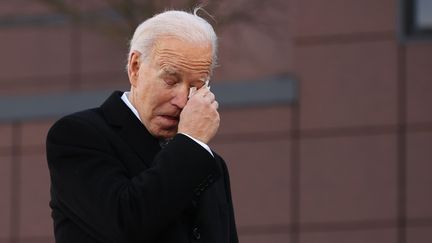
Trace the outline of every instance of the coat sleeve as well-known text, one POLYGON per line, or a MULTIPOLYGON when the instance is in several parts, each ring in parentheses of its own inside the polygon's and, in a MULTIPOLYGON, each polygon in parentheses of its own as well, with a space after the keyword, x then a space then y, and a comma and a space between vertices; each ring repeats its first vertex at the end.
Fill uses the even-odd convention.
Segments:
POLYGON ((52 183, 51 190, 57 201, 57 207, 71 220, 90 235, 102 242, 153 242, 160 233, 171 223, 183 213, 193 200, 199 200, 196 191, 198 185, 209 180, 213 181, 219 177, 220 173, 215 160, 207 151, 187 137, 180 134, 176 135, 170 144, 156 155, 154 161, 155 166, 132 178, 128 177, 127 171, 119 160, 111 153, 112 145, 98 129, 84 120, 73 117, 66 117, 57 122, 50 130, 47 139, 47 158, 52 183))
POLYGON ((223 175, 225 182, 225 188, 226 196, 228 201, 230 214, 230 223, 229 227, 230 233, 229 232, 230 242, 233 243, 237 243, 239 242, 237 232, 235 220, 235 217, 233 203, 231 191, 230 181, 228 169, 225 162, 221 157, 219 157, 222 161, 222 165, 223 175))

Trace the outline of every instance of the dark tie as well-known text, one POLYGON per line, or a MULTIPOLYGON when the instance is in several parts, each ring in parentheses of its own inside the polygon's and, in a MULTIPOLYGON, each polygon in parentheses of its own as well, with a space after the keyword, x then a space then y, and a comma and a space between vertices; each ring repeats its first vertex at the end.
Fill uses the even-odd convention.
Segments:
POLYGON ((162 149, 166 147, 171 140, 172 139, 162 139, 158 141, 160 142, 159 143, 162 149))

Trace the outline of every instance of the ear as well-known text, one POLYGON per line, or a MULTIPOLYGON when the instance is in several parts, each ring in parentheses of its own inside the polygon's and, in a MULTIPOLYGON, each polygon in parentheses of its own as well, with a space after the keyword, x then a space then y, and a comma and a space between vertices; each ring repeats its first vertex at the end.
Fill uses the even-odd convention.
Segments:
POLYGON ((138 80, 138 76, 140 67, 140 58, 141 54, 139 52, 133 51, 130 56, 128 62, 128 72, 129 80, 131 84, 131 86, 136 86, 138 80))

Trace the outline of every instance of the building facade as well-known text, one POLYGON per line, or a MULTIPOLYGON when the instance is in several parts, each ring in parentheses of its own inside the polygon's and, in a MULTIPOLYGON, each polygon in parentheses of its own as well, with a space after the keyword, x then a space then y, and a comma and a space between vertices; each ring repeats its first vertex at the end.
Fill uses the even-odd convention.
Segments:
MULTIPOLYGON (((429 107, 432 102, 432 41, 402 38, 400 29, 402 0, 343 0, 297 0, 281 1, 271 0, 265 9, 254 9, 264 24, 240 22, 218 29, 221 41, 219 66, 212 82, 221 95, 233 101, 221 106, 221 129, 210 145, 225 158, 229 166, 240 241, 246 243, 273 243, 377 242, 419 243, 432 241, 432 178, 429 171, 432 167, 432 114, 429 107), (225 92, 234 87, 245 87, 234 95, 225 92)), ((113 34, 99 22, 92 22, 86 18, 75 21, 60 11, 39 1, 9 0, 0 3, 0 167, 0 242, 40 243, 54 241, 49 206, 49 175, 45 155, 45 138, 50 125, 64 113, 97 104, 111 90, 128 90, 127 76, 125 70, 128 35, 113 34)), ((103 1, 76 1, 75 7, 84 16, 98 15, 109 9, 103 1)), ((109 21, 119 21, 108 16, 109 21)))

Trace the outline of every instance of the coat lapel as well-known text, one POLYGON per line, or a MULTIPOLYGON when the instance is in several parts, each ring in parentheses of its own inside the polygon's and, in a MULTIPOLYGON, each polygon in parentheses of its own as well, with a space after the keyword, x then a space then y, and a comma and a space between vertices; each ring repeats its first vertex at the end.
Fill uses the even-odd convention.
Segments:
POLYGON ((119 91, 115 91, 101 106, 105 118, 110 125, 116 128, 115 130, 124 141, 134 150, 147 166, 151 167, 154 156, 160 151, 159 141, 151 135, 145 127, 121 99, 123 92, 119 91))

